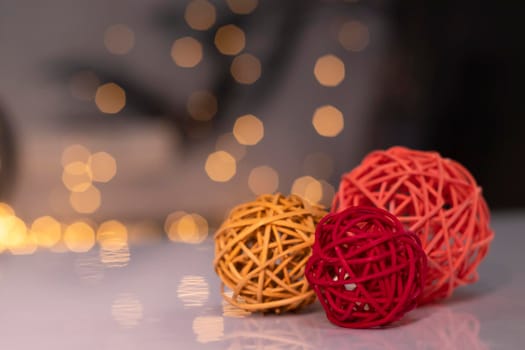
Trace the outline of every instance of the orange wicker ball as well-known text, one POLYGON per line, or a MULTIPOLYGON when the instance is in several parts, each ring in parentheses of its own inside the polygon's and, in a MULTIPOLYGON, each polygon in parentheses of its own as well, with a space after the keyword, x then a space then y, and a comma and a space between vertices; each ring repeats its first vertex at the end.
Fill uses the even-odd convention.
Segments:
POLYGON ((304 275, 305 266, 311 253, 316 225, 326 213, 322 207, 312 205, 295 195, 287 197, 280 194, 260 195, 255 201, 242 204, 234 208, 215 234, 215 251, 214 268, 222 282, 221 291, 224 299, 235 306, 248 311, 268 312, 279 313, 298 309, 310 304, 315 300, 315 293, 310 287, 304 275), (230 289, 231 295, 225 288, 230 289))
POLYGON ((452 160, 440 157, 439 153, 413 150, 402 147, 393 147, 385 151, 375 151, 366 156, 360 165, 343 176, 331 210, 337 212, 354 205, 371 205, 385 209, 396 215, 406 228, 417 234, 428 257, 428 271, 423 294, 420 303, 424 303, 451 296, 456 287, 475 282, 479 278, 476 269, 487 253, 494 234, 490 227, 490 213, 479 187, 470 173, 460 164, 452 160))

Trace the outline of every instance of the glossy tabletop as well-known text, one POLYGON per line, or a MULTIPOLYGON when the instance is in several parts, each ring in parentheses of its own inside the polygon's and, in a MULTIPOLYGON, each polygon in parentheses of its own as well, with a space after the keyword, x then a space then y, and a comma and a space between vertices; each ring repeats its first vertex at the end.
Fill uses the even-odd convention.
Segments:
POLYGON ((274 315, 245 314, 223 303, 219 291, 219 281, 212 268, 213 243, 210 238, 198 246, 164 242, 131 248, 129 261, 118 256, 104 258, 96 248, 83 254, 42 252, 27 256, 15 256, 3 254, 0 258, 0 349, 7 349, 289 349, 523 349, 525 345, 525 276, 522 270, 525 254, 525 213, 503 213, 494 215, 493 225, 496 235, 489 254, 480 269, 480 281, 476 284, 459 289, 449 301, 414 310, 398 323, 386 329, 354 330, 339 328, 328 322, 318 303, 296 314, 274 315))

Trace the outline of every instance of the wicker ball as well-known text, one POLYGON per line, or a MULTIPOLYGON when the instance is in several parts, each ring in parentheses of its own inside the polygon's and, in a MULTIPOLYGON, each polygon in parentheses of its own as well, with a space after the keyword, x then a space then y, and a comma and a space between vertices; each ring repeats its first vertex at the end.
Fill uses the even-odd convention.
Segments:
POLYGON ((319 223, 316 230, 313 251, 306 268, 306 277, 314 289, 330 321, 339 326, 351 328, 367 328, 383 326, 400 319, 404 314, 416 306, 416 301, 422 292, 426 267, 426 256, 416 235, 406 230, 395 216, 382 209, 361 206, 349 208, 341 212, 327 215, 319 223))
POLYGON ((375 151, 366 156, 361 164, 343 177, 333 203, 332 211, 337 212, 354 205, 371 205, 385 209, 396 215, 409 230, 417 234, 428 257, 429 267, 423 295, 420 304, 451 296, 456 287, 475 282, 478 278, 477 267, 487 253, 493 234, 489 226, 490 218, 488 207, 475 180, 465 168, 455 161, 441 157, 438 153, 412 150, 401 147, 394 147, 384 151, 375 151))
POLYGON ((226 220, 215 234, 215 251, 214 268, 222 282, 221 291, 225 300, 242 309, 249 311, 270 312, 279 313, 298 309, 312 303, 315 299, 315 295, 304 276, 304 270, 314 239, 315 226, 326 213, 320 206, 311 205, 296 195, 286 197, 280 194, 273 195, 261 195, 254 201, 240 205, 233 209, 226 220), (226 286, 232 293, 225 291, 226 286))

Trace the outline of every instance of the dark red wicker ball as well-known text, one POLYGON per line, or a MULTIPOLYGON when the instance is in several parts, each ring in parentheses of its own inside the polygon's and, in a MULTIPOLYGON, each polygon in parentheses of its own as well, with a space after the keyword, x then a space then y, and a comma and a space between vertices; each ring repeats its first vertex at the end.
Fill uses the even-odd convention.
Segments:
POLYGON ((339 326, 351 328, 369 328, 383 326, 400 319, 404 314, 415 307, 417 299, 421 295, 427 266, 426 256, 416 235, 406 230, 395 216, 384 210, 372 207, 358 206, 325 216, 319 223, 316 230, 312 254, 307 264, 305 273, 308 281, 315 291, 330 321, 339 326))

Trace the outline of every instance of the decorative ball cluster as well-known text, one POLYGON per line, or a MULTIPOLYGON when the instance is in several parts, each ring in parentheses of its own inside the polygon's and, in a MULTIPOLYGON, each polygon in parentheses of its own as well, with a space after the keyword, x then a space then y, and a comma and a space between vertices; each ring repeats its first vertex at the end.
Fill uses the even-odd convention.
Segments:
POLYGON ((395 216, 384 210, 372 207, 351 207, 339 213, 332 213, 323 218, 317 226, 313 251, 306 268, 306 276, 322 304, 330 321, 339 326, 353 328, 366 328, 383 326, 399 319, 407 312, 415 307, 417 298, 421 295, 426 268, 426 256, 416 235, 407 231, 395 216))
POLYGON ((490 218, 488 207, 475 180, 465 168, 455 161, 441 157, 438 153, 411 150, 403 147, 394 147, 384 151, 376 151, 369 154, 358 167, 343 176, 339 189, 334 199, 332 211, 337 212, 352 206, 369 205, 385 209, 396 215, 407 228, 418 235, 429 260, 429 269, 421 302, 429 302, 450 296, 456 287, 474 282, 478 279, 476 268, 487 253, 493 234, 489 226, 490 218))
POLYGON ((214 268, 222 282, 221 288, 223 296, 228 302, 244 310, 279 313, 298 309, 315 301, 315 294, 309 285, 304 275, 305 266, 311 252, 316 224, 326 213, 321 207, 308 204, 295 194, 288 197, 279 194, 259 196, 255 201, 240 205, 233 209, 226 220, 215 234, 215 251, 214 268), (231 291, 231 295, 225 291, 225 287, 231 291))

